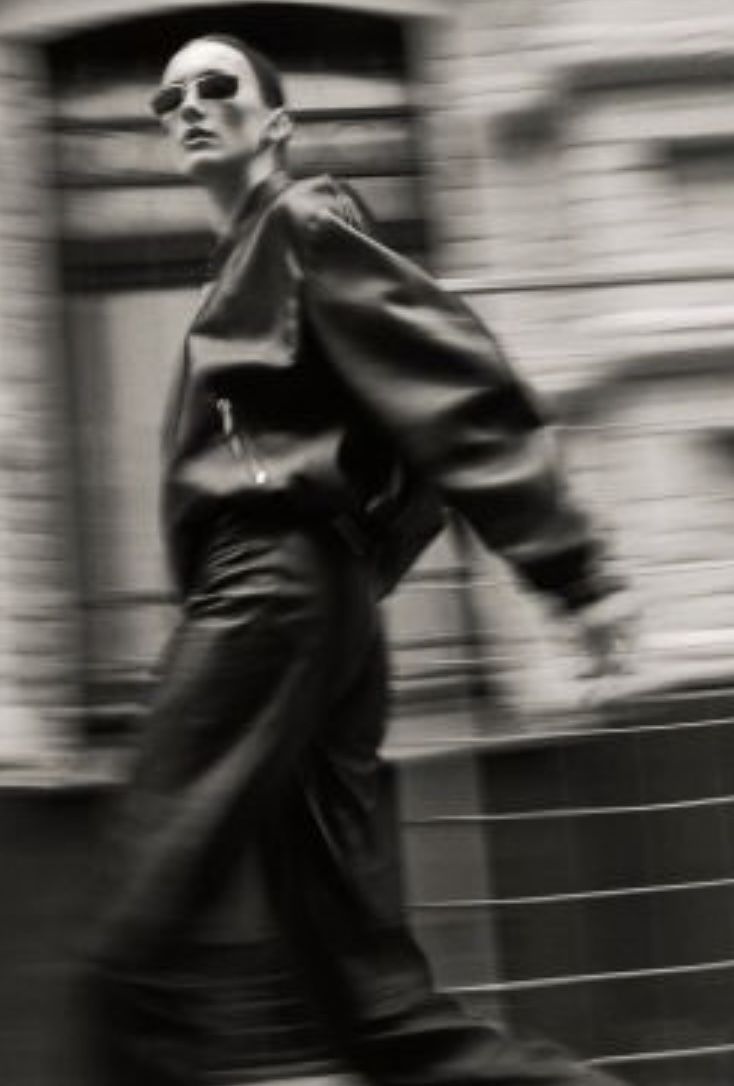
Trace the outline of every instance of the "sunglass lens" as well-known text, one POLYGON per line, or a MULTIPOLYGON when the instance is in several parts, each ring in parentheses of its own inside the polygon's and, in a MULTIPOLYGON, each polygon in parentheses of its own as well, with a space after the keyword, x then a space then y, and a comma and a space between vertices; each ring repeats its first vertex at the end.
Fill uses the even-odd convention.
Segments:
POLYGON ((152 111, 157 117, 161 117, 177 108, 183 99, 183 91, 181 87, 177 86, 161 87, 152 97, 150 103, 152 111))
POLYGON ((201 99, 220 100, 231 98, 236 94, 238 87, 238 78, 233 74, 213 72, 203 76, 198 81, 198 91, 201 99))
MULTIPOLYGON (((236 94, 238 87, 238 78, 233 74, 212 72, 201 77, 195 81, 198 94, 201 99, 220 100, 231 98, 236 94)), ((150 103, 153 113, 160 118, 178 108, 183 101, 185 92, 183 86, 176 84, 162 87, 152 96, 150 103)))

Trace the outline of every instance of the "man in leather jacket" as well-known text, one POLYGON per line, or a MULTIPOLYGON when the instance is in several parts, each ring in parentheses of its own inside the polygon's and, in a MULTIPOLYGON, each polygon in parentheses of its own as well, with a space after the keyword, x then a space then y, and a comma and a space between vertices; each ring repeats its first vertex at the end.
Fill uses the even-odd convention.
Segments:
POLYGON ((489 1026, 468 1019, 432 986, 426 964, 406 928, 401 909, 395 807, 390 776, 379 757, 386 710, 386 669, 377 601, 438 529, 443 504, 463 514, 486 545, 504 556, 522 578, 576 617, 590 649, 604 667, 613 662, 620 626, 614 615, 615 584, 604 571, 599 542, 560 477, 544 418, 491 336, 463 304, 443 293, 425 273, 372 238, 363 210, 350 192, 327 177, 294 182, 284 169, 284 147, 291 130, 277 74, 267 61, 234 39, 214 35, 188 43, 171 59, 153 103, 186 174, 208 191, 221 230, 213 279, 187 333, 164 430, 163 523, 184 610, 151 707, 115 850, 115 886, 95 954, 96 1003, 108 1082, 154 1084, 237 1081, 238 1023, 230 1005, 213 1024, 181 995, 207 988, 180 984, 180 963, 211 962, 208 984, 222 993, 264 934, 283 951, 306 1002, 337 1053, 368 1077, 391 1086, 612 1082, 546 1044, 513 1042, 489 1026))

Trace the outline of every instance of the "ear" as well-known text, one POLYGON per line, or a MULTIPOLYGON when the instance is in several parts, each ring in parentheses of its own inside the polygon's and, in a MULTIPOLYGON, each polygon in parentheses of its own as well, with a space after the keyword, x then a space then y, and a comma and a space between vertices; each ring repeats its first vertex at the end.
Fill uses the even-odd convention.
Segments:
POLYGON ((266 122, 263 132, 262 138, 264 142, 274 145, 279 146, 287 142, 290 138, 293 132, 294 127, 292 119, 284 107, 280 107, 271 113, 266 122))

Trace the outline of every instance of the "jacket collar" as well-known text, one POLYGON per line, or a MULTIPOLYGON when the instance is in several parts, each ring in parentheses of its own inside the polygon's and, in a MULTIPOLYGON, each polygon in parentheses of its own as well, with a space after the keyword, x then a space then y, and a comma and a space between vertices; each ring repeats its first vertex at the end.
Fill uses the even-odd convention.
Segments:
POLYGON ((264 210, 292 181, 291 176, 284 169, 278 169, 269 175, 250 190, 245 193, 233 216, 229 227, 225 234, 220 237, 214 246, 209 259, 210 273, 214 275, 218 274, 237 241, 250 221, 264 210))

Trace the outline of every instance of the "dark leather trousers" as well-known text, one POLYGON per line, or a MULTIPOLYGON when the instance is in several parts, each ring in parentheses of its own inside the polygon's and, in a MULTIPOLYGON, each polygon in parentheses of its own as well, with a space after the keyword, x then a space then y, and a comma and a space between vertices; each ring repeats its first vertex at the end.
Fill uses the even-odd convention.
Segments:
MULTIPOLYGON (((203 947, 220 947, 213 960, 246 961, 221 949, 252 946, 276 934, 334 1053, 368 1078, 388 1086, 479 1086, 532 1083, 548 1086, 608 1086, 613 1081, 542 1042, 521 1044, 463 1014, 451 1000, 434 992, 425 961, 405 926, 401 912, 398 840, 392 779, 378 755, 385 721, 385 667, 381 627, 369 571, 337 538, 275 526, 246 531, 235 523, 218 533, 206 556, 168 653, 146 726, 140 755, 111 849, 110 906, 90 957, 91 1007, 99 1062, 95 1086, 194 1086, 247 1080, 229 1056, 198 1014, 192 962, 200 960, 203 947)), ((224 1010, 230 1036, 239 1028, 232 1005, 224 1010)))

